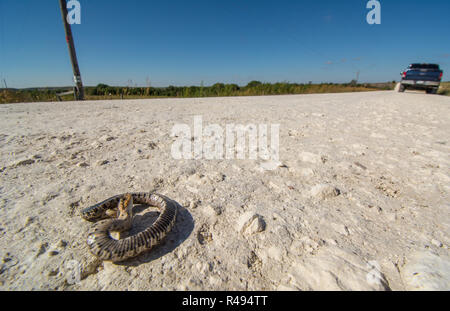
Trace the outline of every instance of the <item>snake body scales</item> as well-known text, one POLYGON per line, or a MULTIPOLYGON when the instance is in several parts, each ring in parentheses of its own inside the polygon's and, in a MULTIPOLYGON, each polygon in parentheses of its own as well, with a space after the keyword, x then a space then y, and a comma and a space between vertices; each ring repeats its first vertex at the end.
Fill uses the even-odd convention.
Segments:
POLYGON ((85 220, 97 222, 88 234, 87 243, 92 254, 103 260, 118 262, 134 257, 150 249, 161 242, 170 231, 175 224, 177 212, 177 206, 173 201, 162 195, 154 193, 142 192, 144 193, 132 193, 117 195, 83 210, 82 209, 81 215, 85 220), (110 236, 110 231, 123 232, 129 230, 132 224, 133 210, 133 203, 155 206, 160 208, 160 214, 156 221, 147 229, 132 236, 117 240, 110 236), (117 218, 113 219, 101 220, 112 216, 111 212, 117 209, 117 218))

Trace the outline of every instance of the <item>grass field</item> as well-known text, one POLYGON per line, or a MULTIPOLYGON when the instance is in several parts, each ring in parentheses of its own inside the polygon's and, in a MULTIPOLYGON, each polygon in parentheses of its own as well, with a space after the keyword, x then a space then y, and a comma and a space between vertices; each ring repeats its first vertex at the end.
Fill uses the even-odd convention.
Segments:
POLYGON ((450 96, 450 82, 442 82, 439 89, 438 94, 443 95, 450 96))

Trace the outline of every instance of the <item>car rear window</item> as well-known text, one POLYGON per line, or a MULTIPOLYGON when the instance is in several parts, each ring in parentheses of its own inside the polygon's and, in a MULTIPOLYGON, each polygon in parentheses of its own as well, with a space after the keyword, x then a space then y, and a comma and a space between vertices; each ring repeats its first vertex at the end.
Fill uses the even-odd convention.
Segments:
POLYGON ((409 67, 412 69, 434 69, 439 70, 439 65, 433 64, 411 64, 409 67))

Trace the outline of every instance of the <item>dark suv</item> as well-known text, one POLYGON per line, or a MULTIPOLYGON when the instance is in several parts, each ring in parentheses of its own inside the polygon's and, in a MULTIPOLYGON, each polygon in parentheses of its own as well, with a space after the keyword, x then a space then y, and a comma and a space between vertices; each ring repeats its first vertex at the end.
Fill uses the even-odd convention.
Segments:
POLYGON ((402 79, 398 91, 403 93, 407 89, 412 89, 425 90, 427 94, 436 94, 440 84, 443 74, 443 72, 437 64, 411 64, 405 71, 401 73, 402 79))

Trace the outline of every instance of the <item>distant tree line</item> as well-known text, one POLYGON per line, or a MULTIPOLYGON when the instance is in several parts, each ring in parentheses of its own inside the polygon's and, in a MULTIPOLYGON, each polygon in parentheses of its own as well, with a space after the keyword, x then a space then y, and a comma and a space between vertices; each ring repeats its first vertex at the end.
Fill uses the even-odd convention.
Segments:
POLYGON ((369 85, 353 84, 350 83, 344 84, 324 83, 320 84, 303 84, 282 82, 280 83, 263 83, 259 81, 252 81, 245 86, 240 86, 236 84, 231 84, 217 83, 211 86, 179 86, 157 87, 121 87, 109 86, 105 84, 100 84, 95 87, 85 87, 86 95, 93 96, 116 96, 161 97, 205 97, 228 96, 270 95, 294 94, 333 92, 362 91, 377 88, 369 85))
MULTIPOLYGON (((246 96, 271 95, 298 94, 327 93, 352 92, 376 90, 386 90, 394 88, 395 83, 373 84, 362 84, 350 83, 340 84, 328 83, 314 84, 310 83, 306 84, 282 82, 276 83, 265 83, 258 81, 251 81, 245 86, 240 86, 236 84, 229 84, 219 83, 209 86, 179 86, 157 87, 134 87, 112 86, 104 84, 99 84, 94 87, 85 87, 86 99, 129 98, 182 97, 180 98, 197 97, 246 96)), ((31 89, 0 89, 0 103, 28 102, 45 101, 54 101, 58 100, 56 95, 68 90, 66 88, 35 88, 31 89)), ((63 100, 74 100, 74 95, 61 96, 63 100)))

